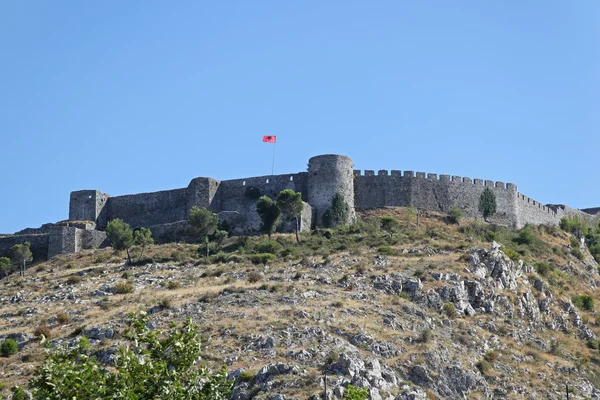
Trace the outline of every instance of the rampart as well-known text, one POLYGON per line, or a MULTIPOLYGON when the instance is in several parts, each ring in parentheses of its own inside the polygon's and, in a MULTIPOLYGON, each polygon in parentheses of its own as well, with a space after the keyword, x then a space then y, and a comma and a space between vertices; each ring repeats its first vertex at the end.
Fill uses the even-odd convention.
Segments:
MULTIPOLYGON (((496 198, 497 212, 488 218, 490 222, 518 229, 529 223, 557 225, 563 216, 574 215, 594 223, 600 219, 599 208, 584 210, 573 209, 563 205, 544 205, 518 192, 516 184, 488 180, 413 171, 387 170, 353 170, 353 162, 349 157, 329 154, 312 157, 308 163, 308 171, 304 172, 227 180, 221 181, 206 177, 193 178, 186 188, 111 197, 97 190, 84 190, 71 192, 68 224, 47 224, 37 229, 25 229, 14 235, 0 235, 0 256, 7 253, 12 245, 30 240, 36 257, 52 256, 106 245, 106 236, 103 231, 110 220, 121 218, 133 228, 150 227, 158 242, 175 240, 185 232, 187 219, 192 206, 204 207, 219 215, 221 220, 229 223, 231 234, 250 234, 259 231, 261 222, 256 211, 256 201, 261 194, 274 199, 284 188, 301 192, 305 207, 301 220, 302 230, 323 226, 323 214, 330 209, 333 196, 339 194, 350 212, 348 223, 353 222, 355 211, 390 206, 413 206, 419 209, 446 212, 452 207, 458 208, 468 217, 480 218, 479 198, 486 187, 492 190, 496 198)), ((284 228, 291 231, 294 226, 286 222, 284 228)))

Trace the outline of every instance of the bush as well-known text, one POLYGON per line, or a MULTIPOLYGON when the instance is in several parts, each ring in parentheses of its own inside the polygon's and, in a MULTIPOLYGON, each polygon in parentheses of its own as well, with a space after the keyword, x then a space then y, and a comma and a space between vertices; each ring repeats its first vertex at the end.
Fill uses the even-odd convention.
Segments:
POLYGON ((567 216, 562 218, 561 219, 559 225, 560 228, 565 231, 579 236, 587 233, 588 229, 586 221, 581 219, 576 216, 567 216))
POLYGON ((386 245, 383 245, 378 247, 378 253, 382 255, 391 255, 394 253, 394 249, 390 246, 386 245))
POLYGON ((598 340, 594 339, 589 339, 586 343, 587 347, 591 349, 597 350, 600 348, 598 340))
POLYGON ((479 370, 482 375, 486 375, 490 372, 491 368, 491 364, 485 360, 480 360, 476 365, 477 369, 479 370))
POLYGON ((49 327, 45 325, 40 325, 42 326, 38 326, 34 331, 34 336, 39 338, 40 337, 43 335, 45 338, 49 338, 52 337, 52 333, 49 327))
POLYGON ((266 265, 268 262, 275 259, 275 255, 274 254, 266 253, 262 253, 258 254, 255 254, 251 256, 251 261, 255 264, 262 264, 266 265))
POLYGON ((103 398, 192 400, 209 399, 227 399, 233 382, 227 380, 227 368, 213 373, 205 367, 195 365, 201 354, 200 330, 197 325, 192 323, 190 318, 180 327, 173 326, 169 331, 164 333, 156 329, 149 330, 150 319, 144 313, 140 316, 130 315, 129 328, 123 332, 123 339, 128 342, 120 347, 117 361, 113 368, 107 369, 93 356, 89 355, 89 341, 82 337, 79 342, 79 346, 71 350, 65 347, 59 347, 51 351, 43 366, 37 369, 29 383, 34 399, 99 399, 103 398))
POLYGON ((457 208, 457 207, 451 206, 446 216, 446 221, 451 224, 459 224, 461 219, 463 215, 463 211, 457 208))
POLYGON ((71 318, 65 313, 63 312, 56 315, 56 321, 60 324, 67 324, 71 322, 71 318))
POLYGON ((248 275, 248 281, 251 283, 255 283, 261 281, 263 277, 262 276, 260 273, 254 272, 250 272, 248 275))
POLYGON ((282 245, 278 242, 274 240, 263 240, 257 244, 255 248, 257 253, 268 253, 275 254, 280 250, 282 249, 282 245))
POLYGON ((419 338, 419 342, 423 343, 427 343, 430 342, 433 336, 433 334, 431 330, 429 329, 423 329, 425 330, 421 331, 419 338))
POLYGON ((82 281, 82 277, 77 275, 73 275, 68 277, 66 283, 69 285, 74 285, 79 283, 82 281))
POLYGON ((368 395, 368 392, 366 388, 358 387, 355 386, 351 384, 349 384, 346 388, 346 390, 344 394, 344 399, 351 400, 366 400, 368 395))
POLYGON ((161 298, 158 304, 158 306, 162 309, 170 309, 172 306, 172 299, 168 297, 164 297, 162 298, 161 298))
POLYGON ((17 353, 18 351, 18 346, 15 340, 11 339, 5 339, 0 346, 0 356, 5 357, 9 357, 17 353))
POLYGON ((526 245, 530 245, 534 242, 535 238, 533 231, 533 229, 531 225, 526 225, 525 227, 520 230, 516 238, 513 239, 514 242, 519 244, 526 245))
POLYGON ((549 272, 550 272, 554 269, 553 268, 549 263, 545 262, 537 262, 535 265, 537 273, 543 276, 547 276, 549 272))
POLYGON ((509 248, 505 248, 504 251, 505 255, 511 259, 512 261, 516 262, 523 257, 522 256, 522 255, 516 251, 509 248))
POLYGON ((445 303, 444 302, 443 308, 442 308, 445 315, 449 318, 453 319, 457 317, 459 315, 458 314, 455 307, 453 303, 449 302, 445 303))
POLYGON ((588 311, 593 311, 594 309, 594 299, 592 296, 588 295, 575 295, 573 296, 572 297, 572 301, 574 305, 583 310, 588 311))
POLYGON ((112 286, 111 291, 114 294, 125 294, 132 293, 134 290, 133 286, 128 282, 119 282, 112 286))
POLYGON ((497 352, 492 350, 493 351, 488 351, 484 356, 484 360, 490 363, 490 364, 494 364, 498 357, 498 353, 497 352))
POLYGON ((167 289, 169 290, 173 290, 180 289, 182 286, 180 282, 178 281, 169 281, 166 286, 167 289))

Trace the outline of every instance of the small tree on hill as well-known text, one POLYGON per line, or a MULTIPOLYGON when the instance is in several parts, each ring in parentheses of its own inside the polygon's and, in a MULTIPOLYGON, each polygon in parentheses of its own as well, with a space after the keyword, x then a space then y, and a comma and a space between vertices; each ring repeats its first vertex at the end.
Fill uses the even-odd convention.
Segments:
POLYGON ((108 224, 106 230, 107 237, 112 247, 116 250, 126 250, 128 263, 132 264, 130 252, 130 248, 133 246, 134 242, 133 232, 129 225, 121 219, 117 218, 118 219, 111 220, 108 224))
POLYGON ((0 278, 2 278, 8 275, 14 271, 14 267, 10 259, 6 257, 0 257, 0 278))
POLYGON ((381 229, 388 233, 391 237, 392 237, 394 233, 398 231, 400 227, 400 223, 394 218, 389 216, 385 216, 385 217, 380 218, 381 229))
POLYGON ((151 232, 149 228, 140 228, 133 232, 133 236, 134 244, 141 247, 140 254, 138 258, 138 261, 142 259, 143 253, 146 247, 154 244, 154 240, 151 232))
POLYGON ((190 210, 190 214, 188 218, 188 224, 192 235, 198 237, 202 238, 206 246, 206 255, 208 258, 210 252, 209 245, 209 236, 214 234, 217 231, 219 223, 219 217, 206 208, 200 208, 195 206, 190 210))
POLYGON ((485 221, 487 221, 487 218, 495 213, 496 213, 496 197, 493 191, 487 186, 482 193, 479 200, 479 210, 483 215, 485 221))
POLYGON ((26 243, 14 245, 10 250, 10 259, 12 260, 13 264, 19 266, 19 275, 24 277, 27 262, 32 262, 33 258, 32 252, 30 250, 30 242, 24 242, 26 243))
POLYGON ((262 222, 261 230, 268 234, 269 240, 279 221, 281 210, 273 200, 266 196, 261 196, 257 203, 257 212, 262 222))
POLYGON ((300 192, 296 192, 290 189, 285 189, 278 194, 277 199, 277 205, 285 216, 290 219, 295 220, 295 233, 296 239, 298 243, 300 242, 299 238, 300 220, 301 215, 304 205, 302 201, 301 194, 300 192))

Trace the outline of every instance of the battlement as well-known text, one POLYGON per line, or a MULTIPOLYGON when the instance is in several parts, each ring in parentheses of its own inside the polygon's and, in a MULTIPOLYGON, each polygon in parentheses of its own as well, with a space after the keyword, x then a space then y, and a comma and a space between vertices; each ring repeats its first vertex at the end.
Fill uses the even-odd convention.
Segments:
MULTIPOLYGON (((322 226, 325 213, 331 209, 333 196, 341 195, 350 212, 348 223, 354 220, 356 210, 411 205, 423 210, 446 212, 453 207, 460 209, 466 217, 482 218, 477 205, 484 189, 491 189, 495 195, 497 205, 496 212, 488 221, 501 225, 519 228, 528 223, 557 225, 563 216, 576 215, 594 222, 600 220, 600 209, 577 210, 564 206, 545 205, 518 192, 517 184, 453 175, 407 170, 354 170, 352 158, 340 155, 330 154, 312 157, 308 163, 308 170, 302 172, 224 180, 201 177, 193 178, 187 187, 176 189, 111 197, 97 190, 73 191, 70 196, 69 221, 90 221, 83 230, 78 226, 66 226, 25 230, 21 233, 42 234, 33 237, 39 249, 53 255, 98 245, 104 238, 93 233, 103 231, 111 219, 121 218, 133 228, 152 227, 163 237, 172 237, 175 230, 181 230, 193 206, 207 208, 225 218, 236 234, 246 234, 258 231, 261 223, 256 211, 257 196, 265 195, 273 199, 284 189, 291 189, 302 194, 302 198, 306 205, 301 222, 303 229, 322 226)), ((25 236, 3 235, 0 241, 7 245, 25 236)))
POLYGON ((500 181, 485 180, 477 178, 473 179, 468 177, 454 176, 443 174, 420 172, 416 172, 409 170, 402 171, 400 170, 378 170, 376 175, 374 170, 353 170, 353 177, 382 177, 407 178, 426 179, 432 181, 437 181, 453 183, 458 183, 471 184, 479 186, 484 186, 517 191, 517 185, 500 181))

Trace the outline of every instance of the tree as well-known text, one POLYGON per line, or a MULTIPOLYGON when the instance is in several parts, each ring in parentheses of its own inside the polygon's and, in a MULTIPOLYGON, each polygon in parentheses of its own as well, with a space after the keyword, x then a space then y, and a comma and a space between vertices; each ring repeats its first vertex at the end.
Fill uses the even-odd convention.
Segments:
POLYGON ((389 216, 385 216, 385 217, 380 218, 381 229, 385 231, 392 237, 394 233, 398 231, 400 224, 395 218, 389 216))
POLYGON ((296 192, 291 189, 285 189, 278 194, 277 199, 277 205, 281 210, 284 215, 291 220, 295 220, 295 233, 296 239, 298 243, 300 242, 299 238, 300 220, 301 214, 303 210, 304 204, 302 200, 300 192, 296 192))
POLYGON ((479 202, 479 210, 483 215, 485 221, 487 221, 487 218, 492 215, 496 212, 496 198, 494 193, 489 187, 485 187, 485 188, 480 197, 479 202))
POLYGON ((30 242, 24 242, 26 243, 14 245, 10 250, 10 258, 15 265, 19 266, 19 275, 24 277, 27 262, 32 262, 33 258, 32 252, 30 250, 30 242))
POLYGON ((279 221, 281 210, 273 200, 266 196, 261 196, 257 203, 257 212, 262 222, 261 230, 267 233, 270 240, 271 235, 274 231, 279 221))
POLYGON ((206 256, 209 257, 209 235, 214 234, 218 227, 219 221, 219 217, 206 208, 200 208, 195 206, 190 210, 190 214, 188 218, 188 223, 192 235, 198 237, 202 238, 206 246, 206 256))
POLYGON ((144 251, 147 246, 154 244, 154 240, 152 236, 151 230, 148 228, 140 228, 133 232, 133 238, 134 244, 141 247, 140 256, 139 254, 138 261, 141 260, 144 251))
POLYGON ((131 230, 130 226, 121 219, 117 218, 109 222, 106 229, 106 233, 109 240, 112 246, 116 250, 126 250, 128 262, 130 264, 132 264, 130 249, 134 243, 133 231, 131 230))
POLYGON ((2 278, 8 275, 14 271, 14 267, 10 259, 6 257, 0 257, 0 278, 2 278))
POLYGON ((348 223, 349 211, 349 207, 344 198, 342 194, 337 193, 332 197, 331 218, 331 225, 334 227, 340 225, 344 225, 348 223))
POLYGON ((192 323, 190 318, 179 328, 175 327, 164 333, 159 330, 149 330, 150 320, 144 312, 137 316, 132 314, 129 318, 129 328, 124 331, 123 337, 127 343, 119 349, 115 367, 110 369, 103 366, 90 353, 88 339, 81 336, 79 346, 71 350, 65 347, 53 350, 42 366, 37 369, 29 384, 34 399, 46 400, 73 399, 90 400, 103 398, 131 400, 144 399, 171 399, 176 400, 227 399, 233 382, 228 380, 226 367, 215 373, 204 367, 198 367, 201 351, 200 331, 197 325, 192 323))

